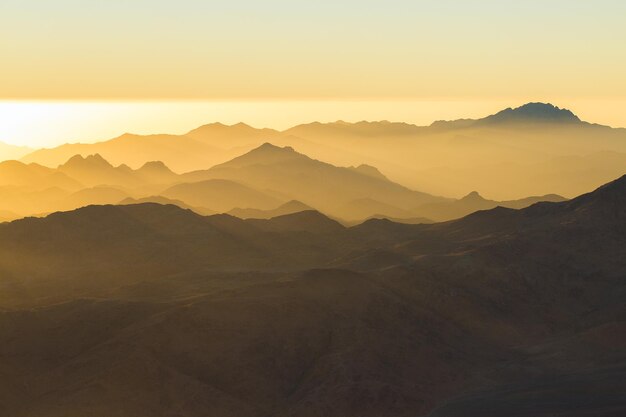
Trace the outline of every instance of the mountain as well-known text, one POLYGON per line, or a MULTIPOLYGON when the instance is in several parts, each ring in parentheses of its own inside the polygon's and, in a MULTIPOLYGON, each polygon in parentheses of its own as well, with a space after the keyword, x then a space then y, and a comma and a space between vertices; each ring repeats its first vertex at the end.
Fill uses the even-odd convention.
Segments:
POLYGON ((241 152, 242 145, 247 150, 268 138, 272 131, 267 129, 255 129, 241 124, 230 126, 214 124, 201 127, 183 135, 160 134, 156 135, 140 135, 127 133, 115 138, 100 142, 88 144, 66 144, 55 148, 37 150, 23 157, 22 162, 35 162, 46 166, 55 167, 63 163, 75 155, 85 156, 98 154, 113 164, 118 165, 124 164, 134 168, 138 168, 151 161, 162 161, 176 172, 183 172, 195 169, 205 169, 215 164, 231 158, 241 152))
POLYGON ((226 212, 238 207, 252 207, 262 209, 269 209, 281 203, 280 200, 262 192, 237 182, 223 179, 210 179, 197 182, 187 182, 172 186, 164 191, 162 195, 168 198, 180 200, 193 206, 204 207, 208 208, 217 212, 226 212))
POLYGON ((582 123, 578 116, 577 116, 569 110, 560 108, 548 103, 529 103, 514 109, 508 108, 485 118, 479 121, 479 123, 486 124, 509 123, 573 123, 575 124, 582 123))
POLYGON ((384 122, 352 123, 315 123, 298 126, 287 131, 294 139, 290 142, 285 138, 279 144, 295 147, 313 158, 324 160, 335 165, 349 166, 363 163, 377 167, 395 182, 432 194, 461 197, 476 188, 498 200, 517 200, 526 196, 554 193, 571 198, 623 174, 626 161, 626 130, 610 128, 580 121, 579 117, 570 111, 545 103, 529 103, 519 107, 504 110, 493 115, 478 119, 465 119, 447 122, 443 121, 424 127, 384 122), (607 164, 598 163, 603 154, 607 164))
POLYGON ((188 173, 181 177, 186 181, 196 181, 219 178, 239 182, 281 197, 285 200, 297 200, 334 216, 343 205, 352 200, 374 196, 400 208, 409 208, 428 202, 445 201, 445 199, 412 190, 378 176, 372 176, 370 169, 366 174, 354 169, 338 167, 316 160, 297 152, 292 147, 280 147, 267 143, 241 156, 207 170, 188 173))
POLYGON ((330 234, 343 231, 344 227, 338 222, 329 218, 314 210, 308 210, 274 217, 269 222, 262 219, 248 219, 248 223, 252 224, 261 230, 277 233, 292 232, 306 232, 314 234, 330 234))
POLYGON ((297 213, 303 211, 314 210, 309 206, 296 200, 292 200, 278 206, 274 209, 266 210, 254 209, 250 208, 248 209, 236 208, 228 212, 228 214, 244 219, 252 218, 259 219, 268 219, 289 214, 297 213))
POLYGON ((25 164, 19 161, 9 160, 0 162, 0 186, 26 187, 31 190, 38 190, 55 187, 73 190, 79 189, 82 185, 81 183, 61 172, 36 164, 25 164))
POLYGON ((219 123, 208 124, 192 130, 185 135, 219 148, 234 148, 256 146, 259 141, 265 141, 279 135, 278 131, 266 128, 260 129, 255 128, 243 123, 238 123, 230 126, 219 123))
POLYGON ((143 181, 154 184, 168 184, 177 180, 177 174, 172 171, 161 161, 151 161, 147 162, 136 171, 137 174, 143 181))
POLYGON ((0 406, 3 414, 62 416, 131 414, 138 417, 177 414, 189 416, 323 415, 469 417, 561 415, 617 416, 626 412, 624 305, 626 263, 626 175, 593 192, 565 202, 539 203, 521 210, 501 208, 478 212, 457 221, 428 225, 406 225, 375 219, 348 229, 312 210, 272 219, 246 221, 225 215, 204 217, 172 205, 92 206, 64 213, 0 224, 0 284, 0 368, 5 376, 0 383, 0 406))
POLYGON ((0 161, 11 160, 18 159, 29 153, 33 151, 33 149, 26 147, 13 145, 2 142, 0 142, 0 161))
POLYGON ((373 198, 359 198, 346 203, 335 211, 336 215, 349 221, 365 220, 374 216, 383 216, 389 218, 404 218, 406 219, 414 217, 414 213, 410 210, 397 207, 390 204, 384 203, 373 198))
POLYGON ((108 185, 116 185, 132 187, 136 187, 140 185, 141 181, 133 175, 133 171, 127 165, 122 165, 115 167, 106 160, 100 154, 96 154, 85 157, 79 155, 75 155, 66 162, 58 167, 58 171, 78 180, 83 184, 87 186, 108 185))
POLYGON ((360 165, 356 167, 350 167, 348 168, 364 175, 369 175, 369 176, 383 180, 388 180, 388 178, 383 175, 377 168, 369 165, 363 164, 360 165))
POLYGON ((184 209, 193 211, 201 215, 212 215, 217 213, 212 210, 206 208, 198 207, 193 207, 188 205, 181 200, 177 200, 171 199, 161 196, 147 196, 149 197, 135 198, 129 197, 122 200, 117 203, 120 205, 131 205, 147 203, 154 203, 164 205, 174 205, 184 209))
POLYGON ((438 221, 445 221, 460 218, 477 211, 491 209, 499 206, 502 207, 519 209, 527 207, 539 202, 561 202, 567 200, 563 197, 558 195, 552 194, 541 196, 533 196, 518 200, 502 201, 497 201, 485 199, 478 192, 474 191, 460 199, 453 201, 441 203, 427 204, 420 206, 413 210, 413 214, 423 216, 438 221))
POLYGON ((544 123, 565 124, 587 124, 579 119, 580 118, 571 111, 567 109, 562 109, 549 103, 533 102, 535 103, 528 103, 516 108, 509 107, 494 114, 480 119, 464 119, 449 121, 438 121, 433 123, 430 127, 441 129, 451 128, 454 129, 494 125, 519 124, 540 124, 544 123))
MULTIPOLYGON (((515 108, 509 108, 482 118, 435 122, 430 127, 387 121, 350 123, 342 121, 327 123, 316 122, 297 126, 281 131, 258 129, 241 123, 231 126, 215 123, 203 126, 182 135, 142 135, 126 134, 113 139, 92 144, 68 144, 56 148, 38 150, 22 158, 23 162, 55 167, 77 154, 84 156, 98 154, 115 166, 124 164, 136 169, 151 161, 161 161, 176 172, 200 171, 230 160, 267 142, 296 149, 314 159, 325 161, 336 166, 373 166, 392 181, 433 195, 462 196, 476 188, 498 200, 515 200, 530 195, 558 194, 571 198, 623 174, 626 161, 626 130, 611 128, 581 121, 572 111, 546 103, 529 103, 515 108), (598 155, 613 155, 605 164, 597 163, 598 155)), ((360 167, 360 173, 374 172, 360 167)))
POLYGON ((325 123, 315 122, 296 126, 285 131, 284 134, 306 138, 312 136, 325 135, 332 136, 341 135, 357 137, 376 137, 388 135, 391 136, 403 136, 421 133, 427 128, 407 123, 386 121, 374 122, 363 121, 352 123, 342 121, 338 121, 333 123, 325 123))
POLYGON ((72 210, 90 205, 116 204, 125 199, 129 198, 128 194, 122 190, 114 187, 102 186, 98 186, 90 188, 86 188, 68 195, 61 199, 55 204, 54 211, 65 211, 72 210))
POLYGON ((623 298, 626 293, 626 175, 590 193, 568 201, 538 203, 521 210, 498 208, 477 212, 459 220, 431 225, 406 225, 376 219, 348 229, 312 210, 272 219, 245 221, 225 214, 205 217, 172 205, 91 206, 72 211, 0 224, 0 329, 0 408, 5 416, 98 416, 121 415, 250 416, 267 415, 392 417, 414 415, 440 417, 513 415, 519 417, 547 415, 610 416, 625 413, 626 347, 623 298))

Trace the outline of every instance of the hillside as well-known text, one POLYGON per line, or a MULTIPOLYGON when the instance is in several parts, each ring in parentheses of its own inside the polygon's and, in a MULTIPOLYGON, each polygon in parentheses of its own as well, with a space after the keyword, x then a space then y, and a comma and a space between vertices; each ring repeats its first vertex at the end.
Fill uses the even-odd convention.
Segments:
POLYGON ((352 200, 374 196, 401 208, 409 208, 428 202, 445 201, 445 199, 414 191, 386 179, 352 169, 339 167, 313 159, 296 151, 290 147, 280 147, 267 143, 241 156, 207 170, 188 173, 182 177, 187 181, 196 181, 212 178, 221 178, 248 184, 260 190, 272 191, 286 199, 298 200, 327 213, 334 214, 337 209, 352 200))
POLYGON ((430 415, 438 417, 514 415, 520 417, 555 414, 611 416, 626 412, 623 323, 626 265, 626 176, 592 192, 567 202, 539 203, 521 210, 501 208, 478 212, 457 221, 430 225, 405 225, 375 219, 348 229, 315 212, 304 212, 276 219, 247 221, 224 215, 204 217, 172 205, 94 206, 41 218, 0 224, 0 268, 3 272, 0 302, 0 364, 3 374, 0 402, 3 414, 15 416, 107 416, 124 413, 140 417, 176 414, 189 417, 209 415, 232 416, 287 415, 310 416, 383 416, 430 415))

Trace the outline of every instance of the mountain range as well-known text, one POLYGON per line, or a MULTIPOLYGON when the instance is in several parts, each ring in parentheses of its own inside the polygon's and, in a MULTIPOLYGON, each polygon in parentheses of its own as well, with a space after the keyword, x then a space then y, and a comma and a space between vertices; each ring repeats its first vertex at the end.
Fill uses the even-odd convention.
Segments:
POLYGON ((326 161, 337 166, 357 166, 364 164, 378 168, 390 179, 409 188, 437 195, 461 197, 476 189, 501 201, 520 199, 530 195, 544 195, 554 193, 571 198, 622 174, 626 161, 626 131, 584 122, 569 110, 543 103, 529 103, 517 108, 509 108, 485 118, 435 122, 430 127, 384 121, 349 123, 345 122, 304 124, 282 131, 255 128, 241 123, 229 126, 218 123, 206 125, 182 135, 141 135, 125 134, 117 138, 92 144, 67 144, 56 148, 37 150, 21 158, 22 162, 57 167, 76 155, 88 156, 98 154, 115 165, 125 164, 135 169, 150 161, 161 161, 177 173, 201 170, 226 162, 267 142, 283 147, 289 146, 315 159, 326 161))
POLYGON ((0 210, 13 214, 5 220, 68 210, 92 204, 113 204, 135 202, 173 203, 201 214, 225 213, 238 214, 246 218, 286 214, 305 210, 316 209, 346 224, 355 224, 371 218, 387 218, 406 223, 426 223, 461 217, 474 211, 501 206, 521 208, 538 201, 561 201, 563 197, 552 195, 501 202, 479 198, 450 199, 412 190, 390 180, 375 167, 367 165, 340 167, 311 158, 288 147, 281 147, 266 143, 250 151, 209 169, 177 174, 160 161, 150 161, 135 170, 124 164, 115 166, 98 154, 85 156, 76 155, 54 169, 33 163, 27 164, 16 161, 0 162, 0 210), (300 204, 291 203, 291 207, 283 206, 295 200, 300 204))
MULTIPOLYGON (((171 204, 150 203, 95 206, 0 224, 0 414, 18 417, 37 416, 63 417, 128 415, 139 416, 334 416, 523 417, 557 415, 611 417, 626 413, 626 329, 624 325, 626 285, 626 175, 589 193, 563 202, 541 202, 522 209, 498 207, 444 223, 412 225, 377 218, 349 228, 316 211, 307 210, 267 219, 243 219, 224 214, 204 216, 171 204)), ((246 157, 219 169, 248 170, 246 157)), ((281 162, 282 151, 277 151, 269 166, 281 162)))

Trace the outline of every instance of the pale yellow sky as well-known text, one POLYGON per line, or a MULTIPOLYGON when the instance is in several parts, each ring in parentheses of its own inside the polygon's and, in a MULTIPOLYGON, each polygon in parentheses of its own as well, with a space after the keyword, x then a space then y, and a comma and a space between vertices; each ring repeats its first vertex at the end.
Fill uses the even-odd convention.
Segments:
POLYGON ((280 128, 315 120, 395 120, 427 125, 434 120, 481 116, 530 101, 544 101, 572 109, 585 120, 616 126, 626 126, 626 24, 626 1, 620 0, 345 0, 322 1, 298 0, 177 0, 1 0, 0 5, 0 141, 46 147, 67 141, 104 139, 125 132, 182 132, 211 121, 240 122, 280 128))
POLYGON ((297 0, 232 0, 227 2, 212 0, 54 0, 3 0, 0 4, 0 99, 210 99, 401 99, 458 98, 477 100, 507 97, 527 97, 626 98, 626 24, 626 2, 619 0, 390 0, 358 0, 311 1, 297 0))

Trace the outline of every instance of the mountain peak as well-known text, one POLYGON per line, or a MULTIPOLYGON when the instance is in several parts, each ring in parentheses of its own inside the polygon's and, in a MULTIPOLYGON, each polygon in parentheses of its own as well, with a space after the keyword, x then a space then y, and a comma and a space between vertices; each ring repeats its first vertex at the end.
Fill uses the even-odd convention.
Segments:
POLYGON ((468 202, 469 201, 485 201, 485 199, 476 191, 472 191, 460 200, 468 202))
POLYGON ((562 109, 549 103, 532 102, 516 108, 508 108, 481 120, 481 122, 486 123, 526 122, 537 123, 581 123, 581 120, 574 113, 567 109, 562 109))
POLYGON ((112 167, 112 165, 98 153, 84 157, 79 154, 75 155, 68 160, 62 167, 90 166, 99 166, 112 167))
POLYGON ((357 172, 364 175, 383 180, 388 180, 388 178, 379 171, 376 167, 366 164, 362 164, 356 167, 352 166, 348 168, 351 170, 357 172))
POLYGON ((273 152, 287 152, 296 153, 294 149, 290 146, 281 147, 274 145, 270 142, 266 142, 249 152, 263 151, 266 152, 268 151, 273 152))
POLYGON ((271 218, 270 220, 252 221, 258 227, 266 231, 277 232, 307 232, 315 234, 334 233, 345 229, 339 222, 338 222, 315 210, 306 210, 301 212, 292 213, 271 218))
POLYGON ((301 160, 310 159, 305 155, 296 152, 291 146, 280 147, 267 142, 266 142, 261 145, 238 157, 219 165, 214 166, 212 169, 227 168, 233 168, 256 165, 271 165, 276 163, 299 159, 301 160))
POLYGON ((166 166, 164 162, 160 161, 149 161, 144 164, 139 170, 143 171, 147 170, 154 171, 162 171, 171 172, 171 170, 166 166))

